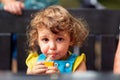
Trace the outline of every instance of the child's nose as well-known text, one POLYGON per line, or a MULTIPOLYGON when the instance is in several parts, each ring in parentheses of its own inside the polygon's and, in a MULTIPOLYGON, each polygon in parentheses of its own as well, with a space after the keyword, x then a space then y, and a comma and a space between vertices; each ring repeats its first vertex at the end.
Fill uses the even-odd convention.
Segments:
POLYGON ((56 43, 54 42, 50 42, 50 46, 49 44, 50 48, 50 49, 55 50, 56 48, 56 43))

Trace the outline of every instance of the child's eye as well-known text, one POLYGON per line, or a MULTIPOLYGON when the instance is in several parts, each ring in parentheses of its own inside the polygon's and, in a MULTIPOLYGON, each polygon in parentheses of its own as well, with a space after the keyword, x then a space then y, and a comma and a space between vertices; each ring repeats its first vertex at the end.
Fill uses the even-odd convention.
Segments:
POLYGON ((63 41, 65 39, 61 38, 57 38, 57 41, 63 41))
POLYGON ((45 42, 49 41, 48 38, 44 38, 41 40, 45 42))

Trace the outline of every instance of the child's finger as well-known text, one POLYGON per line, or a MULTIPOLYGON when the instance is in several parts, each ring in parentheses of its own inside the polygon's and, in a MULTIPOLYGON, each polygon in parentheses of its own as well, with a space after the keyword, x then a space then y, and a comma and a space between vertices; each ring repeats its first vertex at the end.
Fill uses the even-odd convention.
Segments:
POLYGON ((48 74, 59 73, 61 72, 57 69, 59 68, 53 67, 48 67, 48 70, 45 72, 48 74))

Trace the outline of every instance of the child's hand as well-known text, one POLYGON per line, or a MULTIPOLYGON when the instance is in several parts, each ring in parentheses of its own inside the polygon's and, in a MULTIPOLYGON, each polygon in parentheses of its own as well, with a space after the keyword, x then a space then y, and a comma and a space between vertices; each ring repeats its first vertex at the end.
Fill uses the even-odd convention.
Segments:
POLYGON ((32 71, 32 75, 46 74, 57 74, 55 73, 59 74, 60 73, 57 67, 53 66, 48 67, 43 63, 45 62, 38 62, 33 66, 32 71))
POLYGON ((38 62, 33 66, 32 73, 33 74, 37 75, 40 74, 45 74, 48 69, 49 68, 45 66, 44 63, 45 62, 38 62))
POLYGON ((46 74, 51 74, 60 73, 57 67, 54 66, 54 62, 50 61, 46 61, 45 63, 44 61, 44 65, 49 68, 47 69, 46 74))
POLYGON ((46 72, 46 74, 57 74, 55 73, 59 74, 60 72, 57 67, 53 66, 50 67, 49 66, 46 72))

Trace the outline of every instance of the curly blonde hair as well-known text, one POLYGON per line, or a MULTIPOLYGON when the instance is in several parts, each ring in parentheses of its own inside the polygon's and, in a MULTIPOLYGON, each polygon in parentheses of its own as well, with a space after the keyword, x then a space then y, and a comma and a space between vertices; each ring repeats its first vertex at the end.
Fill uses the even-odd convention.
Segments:
POLYGON ((66 9, 59 5, 53 5, 55 6, 50 6, 47 8, 43 10, 41 10, 36 13, 31 21, 30 26, 29 26, 27 31, 28 45, 29 50, 36 51, 38 51, 39 50, 38 41, 37 42, 38 38, 38 30, 43 27, 45 27, 55 34, 59 33, 61 31, 67 31, 69 33, 70 37, 71 40, 73 44, 71 45, 74 46, 80 46, 80 48, 82 44, 85 40, 88 35, 89 32, 87 27, 86 23, 83 22, 83 21, 76 18, 71 15, 66 9))

